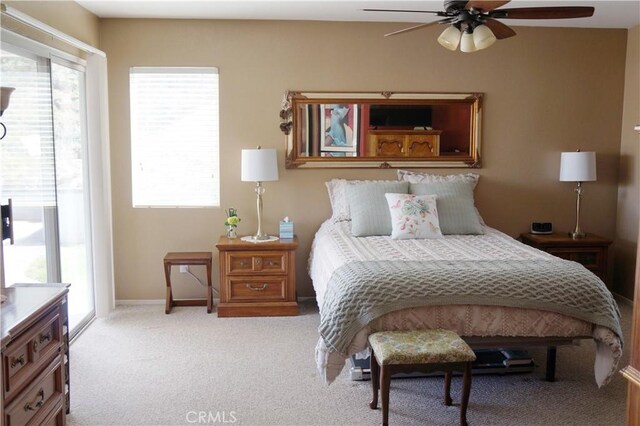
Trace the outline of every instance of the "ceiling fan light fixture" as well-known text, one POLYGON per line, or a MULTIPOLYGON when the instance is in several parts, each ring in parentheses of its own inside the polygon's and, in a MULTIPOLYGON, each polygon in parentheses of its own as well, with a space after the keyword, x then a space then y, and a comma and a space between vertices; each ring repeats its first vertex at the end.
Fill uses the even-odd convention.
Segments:
POLYGON ((475 52, 477 49, 475 44, 474 41, 473 33, 469 31, 465 31, 462 35, 460 43, 460 49, 461 51, 466 53, 475 52))
POLYGON ((445 29, 438 38, 437 41, 444 47, 449 50, 454 51, 456 50, 460 42, 461 36, 461 31, 453 25, 451 25, 445 29))
POLYGON ((485 25, 479 25, 474 29, 473 34, 473 41, 476 49, 481 50, 486 48, 492 45, 496 40, 496 38, 492 31, 485 25))

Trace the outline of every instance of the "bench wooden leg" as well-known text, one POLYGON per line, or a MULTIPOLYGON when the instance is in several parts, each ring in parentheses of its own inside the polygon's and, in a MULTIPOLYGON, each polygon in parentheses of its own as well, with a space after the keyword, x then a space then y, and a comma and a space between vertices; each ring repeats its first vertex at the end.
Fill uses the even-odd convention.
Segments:
POLYGON ((380 368, 373 352, 371 350, 370 363, 370 367, 372 387, 373 394, 372 399, 369 405, 371 409, 377 409, 378 403, 378 394, 380 386, 380 368))
POLYGON ((452 405, 452 401, 450 393, 452 375, 452 371, 447 371, 445 372, 444 393, 444 402, 446 406, 450 406, 452 405))
POLYGON ((389 399, 390 387, 391 373, 390 369, 386 365, 382 365, 380 369, 381 394, 383 426, 388 426, 389 408, 389 399))
POLYGON ((471 370, 471 362, 467 362, 464 369, 463 378, 463 389, 460 412, 460 422, 462 426, 467 426, 466 413, 470 394, 472 377, 471 370))

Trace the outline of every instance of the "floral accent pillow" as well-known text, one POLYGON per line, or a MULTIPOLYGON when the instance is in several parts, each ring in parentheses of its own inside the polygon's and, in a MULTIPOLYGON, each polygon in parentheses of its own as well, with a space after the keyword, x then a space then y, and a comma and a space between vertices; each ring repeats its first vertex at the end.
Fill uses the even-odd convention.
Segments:
POLYGON ((392 224, 391 239, 431 239, 444 238, 440 228, 435 195, 422 195, 391 193, 385 194, 389 207, 392 224))

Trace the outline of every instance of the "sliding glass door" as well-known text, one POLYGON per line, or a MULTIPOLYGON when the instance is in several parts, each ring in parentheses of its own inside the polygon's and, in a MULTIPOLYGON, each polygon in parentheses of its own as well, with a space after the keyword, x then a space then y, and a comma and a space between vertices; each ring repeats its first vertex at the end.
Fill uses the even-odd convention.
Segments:
POLYGON ((72 332, 95 315, 91 241, 90 204, 88 189, 87 137, 85 113, 85 75, 83 66, 65 60, 51 59, 36 55, 24 50, 3 44, 0 59, 0 84, 4 87, 14 87, 9 107, 1 119, 7 128, 6 137, 0 141, 0 200, 4 204, 8 198, 12 198, 13 206, 15 245, 4 245, 5 284, 59 282, 70 283, 69 302, 70 327, 72 332))

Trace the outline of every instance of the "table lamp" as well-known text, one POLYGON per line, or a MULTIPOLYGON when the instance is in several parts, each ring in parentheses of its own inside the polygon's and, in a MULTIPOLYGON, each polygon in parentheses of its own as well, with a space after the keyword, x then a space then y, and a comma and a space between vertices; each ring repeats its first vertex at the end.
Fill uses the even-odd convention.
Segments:
POLYGON ((559 181, 577 182, 576 191, 577 196, 576 207, 576 225, 574 231, 568 233, 574 239, 584 238, 586 234, 581 231, 579 223, 580 213, 580 201, 583 193, 582 182, 591 181, 596 181, 596 156, 595 152, 582 152, 578 150, 575 152, 561 152, 560 176, 559 181))
POLYGON ((243 149, 241 156, 241 180, 247 182, 256 182, 256 186, 255 190, 257 197, 257 212, 258 228, 256 234, 252 236, 242 238, 245 240, 254 242, 277 239, 268 235, 262 231, 262 215, 263 205, 262 196, 265 190, 261 182, 272 181, 277 181, 279 177, 278 172, 276 149, 262 149, 259 145, 256 149, 243 149))

